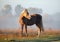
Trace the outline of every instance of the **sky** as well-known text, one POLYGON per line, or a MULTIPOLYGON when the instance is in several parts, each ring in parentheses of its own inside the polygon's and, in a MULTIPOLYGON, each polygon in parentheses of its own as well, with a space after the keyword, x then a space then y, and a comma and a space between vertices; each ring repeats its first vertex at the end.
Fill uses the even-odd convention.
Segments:
POLYGON ((57 12, 60 12, 60 0, 0 0, 0 3, 1 9, 3 5, 8 4, 12 5, 13 11, 15 7, 18 3, 19 4, 25 8, 34 7, 38 8, 42 8, 43 9, 43 13, 53 14, 57 12))

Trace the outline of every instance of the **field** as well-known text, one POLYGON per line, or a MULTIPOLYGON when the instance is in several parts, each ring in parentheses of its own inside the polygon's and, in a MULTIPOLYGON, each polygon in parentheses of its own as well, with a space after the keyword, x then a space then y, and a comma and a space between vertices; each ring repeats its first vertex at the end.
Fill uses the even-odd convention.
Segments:
POLYGON ((37 32, 32 29, 29 29, 28 32, 28 37, 25 36, 25 33, 23 37, 21 37, 19 33, 21 32, 13 31, 15 32, 11 31, 4 31, 0 30, 0 42, 60 42, 60 30, 45 30, 45 32, 41 33, 40 37, 37 37, 37 32))

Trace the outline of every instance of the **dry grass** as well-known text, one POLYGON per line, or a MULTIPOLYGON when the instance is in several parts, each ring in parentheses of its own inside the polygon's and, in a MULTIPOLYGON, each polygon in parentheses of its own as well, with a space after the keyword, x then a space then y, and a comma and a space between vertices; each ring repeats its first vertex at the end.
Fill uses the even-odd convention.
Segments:
MULTIPOLYGON (((20 36, 20 32, 21 30, 14 30, 13 32, 12 30, 9 30, 8 31, 7 30, 6 31, 5 30, 3 31, 3 30, 0 30, 0 42, 2 42, 2 41, 5 42, 4 40, 10 40, 10 39, 21 40, 24 42, 26 40, 27 42, 31 40, 33 42, 41 41, 42 40, 42 42, 44 42, 45 40, 48 42, 49 41, 50 42, 50 41, 54 41, 56 39, 60 41, 60 30, 46 30, 43 33, 41 33, 40 37, 38 39, 36 38, 37 37, 37 30, 34 30, 34 29, 28 29, 28 37, 25 36, 25 33, 23 37, 20 36), (51 40, 49 39, 52 38, 51 40), (3 40, 1 41, 1 40, 3 40)), ((24 31, 25 32, 25 31, 24 31)), ((7 42, 7 41, 6 42, 7 42)))
MULTIPOLYGON (((16 37, 19 38, 19 37, 22 37, 20 35, 21 32, 20 32, 21 30, 16 30, 16 31, 14 30, 14 31, 10 31, 9 29, 8 31, 2 31, 2 30, 0 30, 0 39, 2 37, 3 38, 3 37, 12 38, 16 37)), ((43 33, 41 33, 41 35, 60 35, 60 30, 46 30, 43 33)), ((33 29, 28 29, 28 37, 36 37, 37 36, 37 30, 33 30, 33 29)), ((25 37, 25 33, 24 33, 24 37, 25 37)), ((24 32, 25 32, 25 31, 24 32)))

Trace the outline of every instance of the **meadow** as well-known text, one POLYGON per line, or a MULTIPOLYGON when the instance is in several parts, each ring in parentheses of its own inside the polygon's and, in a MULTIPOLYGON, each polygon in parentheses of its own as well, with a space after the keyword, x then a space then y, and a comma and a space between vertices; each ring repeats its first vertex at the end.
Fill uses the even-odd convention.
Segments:
POLYGON ((37 37, 37 32, 31 29, 29 30, 28 31, 28 36, 26 38, 25 33, 22 38, 19 33, 21 32, 19 32, 13 31, 15 32, 11 31, 1 31, 0 29, 0 42, 60 42, 60 30, 46 30, 42 33, 41 33, 40 37, 37 37))

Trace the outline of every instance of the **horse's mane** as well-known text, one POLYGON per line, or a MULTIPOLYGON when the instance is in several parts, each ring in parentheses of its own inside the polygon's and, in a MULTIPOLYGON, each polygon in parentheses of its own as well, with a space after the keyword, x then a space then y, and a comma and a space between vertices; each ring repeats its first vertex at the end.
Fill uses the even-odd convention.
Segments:
POLYGON ((26 12, 26 14, 29 14, 27 10, 28 9, 24 9, 21 13, 22 14, 18 17, 20 18, 19 22, 21 22, 23 17, 24 17, 24 13, 26 12))

